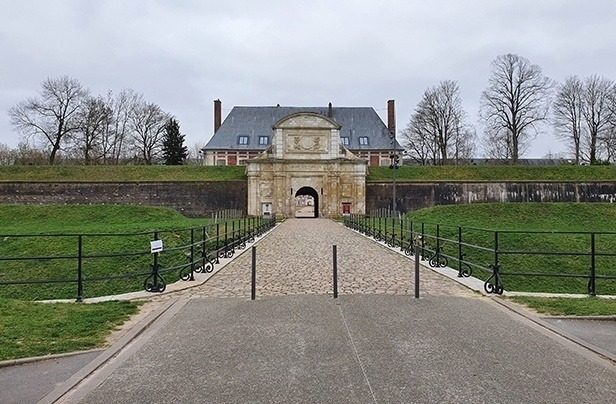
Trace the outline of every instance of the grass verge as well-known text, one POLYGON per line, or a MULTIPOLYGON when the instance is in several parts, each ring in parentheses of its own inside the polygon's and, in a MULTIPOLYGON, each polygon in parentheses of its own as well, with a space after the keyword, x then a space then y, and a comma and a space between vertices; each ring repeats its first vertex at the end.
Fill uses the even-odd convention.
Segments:
POLYGON ((552 315, 577 316, 612 316, 616 315, 616 299, 589 298, 550 298, 528 297, 509 297, 508 299, 516 303, 524 305, 533 309, 540 313, 552 315))
POLYGON ((109 302, 94 304, 54 304, 36 303, 5 299, 0 299, 0 360, 7 360, 86 350, 104 346, 105 338, 133 315, 137 313, 141 302, 109 302))
POLYGON ((144 165, 120 165, 114 166, 94 165, 90 166, 52 165, 42 165, 40 166, 0 166, 0 181, 9 182, 137 182, 180 181, 218 181, 241 180, 246 179, 244 166, 213 166, 191 165, 182 166, 144 165))

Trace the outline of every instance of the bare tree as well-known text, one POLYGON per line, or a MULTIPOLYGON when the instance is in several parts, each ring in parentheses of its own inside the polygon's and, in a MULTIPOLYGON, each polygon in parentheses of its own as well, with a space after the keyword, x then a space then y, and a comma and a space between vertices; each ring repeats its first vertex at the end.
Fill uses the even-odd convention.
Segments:
POLYGON ((206 142, 195 142, 189 147, 188 154, 189 152, 188 159, 188 164, 195 164, 202 165, 204 156, 202 149, 205 147, 206 142))
POLYGON ((408 148, 407 153, 414 159, 422 164, 446 164, 452 160, 456 162, 463 158, 469 158, 474 148, 472 132, 465 122, 465 113, 462 107, 458 84, 454 81, 446 80, 424 92, 422 99, 415 110, 407 127, 402 133, 408 148))
POLYGON ((582 120, 583 122, 583 100, 584 86, 581 80, 576 76, 570 76, 566 78, 564 83, 558 87, 553 107, 554 125, 556 132, 556 136, 566 141, 572 152, 576 164, 580 164, 581 160, 581 142, 583 135, 582 120))
POLYGON ((616 84, 612 90, 609 99, 610 121, 608 134, 606 135, 605 142, 607 156, 607 161, 611 163, 616 163, 616 84))
POLYGON ((16 156, 16 152, 7 145, 4 143, 0 143, 0 165, 13 165, 15 162, 16 156))
POLYGON ((22 139, 19 143, 17 148, 15 151, 15 164, 22 165, 41 165, 49 162, 48 157, 46 151, 42 148, 33 143, 29 143, 27 139, 22 139))
POLYGON ((613 108, 610 107, 610 102, 615 86, 614 82, 603 77, 592 75, 585 80, 584 85, 582 114, 585 128, 587 132, 585 143, 586 158, 591 165, 599 163, 600 158, 601 147, 606 145, 611 133, 614 119, 612 115, 613 108))
POLYGON ((462 124, 454 128, 455 134, 452 144, 452 151, 450 154, 450 159, 455 165, 460 164, 461 161, 468 160, 474 157, 476 149, 476 132, 473 128, 465 124, 462 124))
POLYGON ((104 163, 112 162, 114 164, 119 164, 120 160, 129 156, 129 150, 130 142, 128 138, 131 132, 131 120, 136 107, 145 103, 142 94, 129 89, 124 89, 115 96, 110 91, 108 94, 107 103, 112 112, 112 116, 110 125, 107 129, 104 139, 104 148, 107 152, 103 158, 104 163))
POLYGON ((430 135, 425 127, 424 122, 414 113, 410 121, 405 129, 401 133, 402 139, 402 143, 408 156, 414 161, 419 164, 424 165, 434 164, 437 158, 436 144, 434 140, 430 135))
POLYGON ((142 102, 136 106, 131 112, 130 119, 133 145, 140 155, 140 157, 145 164, 153 164, 156 158, 161 153, 163 135, 166 122, 171 118, 169 114, 165 113, 157 104, 142 102))
POLYGON ((486 124, 486 143, 493 146, 486 149, 487 153, 506 147, 507 151, 499 151, 498 154, 510 157, 513 164, 517 163, 519 158, 529 146, 530 141, 536 133, 538 124, 546 119, 549 107, 549 97, 552 86, 551 80, 543 75, 540 67, 532 64, 526 59, 514 54, 505 54, 497 57, 492 63, 492 69, 488 88, 481 94, 481 103, 480 114, 486 124))
POLYGON ((88 97, 83 101, 82 106, 77 116, 79 124, 78 130, 69 135, 72 145, 86 164, 98 163, 105 153, 104 143, 106 131, 110 125, 112 111, 103 98, 99 96, 97 97, 88 97))
POLYGON ((27 137, 34 136, 43 137, 50 148, 49 164, 54 164, 58 152, 62 147, 62 143, 65 137, 78 129, 78 121, 76 117, 83 99, 88 95, 88 91, 84 89, 78 80, 64 76, 59 78, 48 78, 44 81, 38 98, 30 98, 10 108, 8 112, 11 123, 16 129, 27 137))

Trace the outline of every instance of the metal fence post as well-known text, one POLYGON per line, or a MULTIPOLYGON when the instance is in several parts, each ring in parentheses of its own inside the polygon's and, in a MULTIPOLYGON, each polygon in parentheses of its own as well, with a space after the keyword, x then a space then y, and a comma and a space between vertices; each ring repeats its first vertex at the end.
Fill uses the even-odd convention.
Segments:
POLYGON ((425 259, 425 224, 423 221, 421 224, 421 253, 422 259, 425 259))
POLYGON ((201 257, 202 255, 201 263, 201 267, 204 272, 206 271, 207 246, 206 245, 207 235, 206 226, 204 226, 203 225, 201 239, 202 237, 201 244, 201 257))
POLYGON ((463 258, 462 249, 462 227, 458 226, 458 265, 459 269, 457 277, 463 277, 462 268, 462 262, 463 258))
POLYGON ((590 277, 588 287, 588 294, 591 296, 596 296, 596 250, 595 235, 594 231, 591 235, 591 260, 590 277))
POLYGON ((215 253, 216 257, 216 264, 218 264, 220 263, 219 258, 219 247, 220 249, 219 243, 220 233, 219 235, 220 229, 220 224, 218 223, 216 223, 216 243, 215 245, 216 249, 215 253))
POLYGON ((412 242, 414 243, 415 247, 415 253, 414 257, 415 261, 415 298, 419 298, 420 282, 420 273, 419 275, 420 263, 419 244, 418 240, 413 240, 412 242))
POLYGON ((194 228, 191 228, 191 234, 190 239, 191 239, 190 260, 190 267, 191 269, 189 281, 195 281, 194 274, 194 228))
POLYGON ((76 302, 83 302, 83 287, 82 264, 82 235, 78 235, 78 261, 77 284, 78 282, 77 289, 78 287, 76 302))
POLYGON ((494 233, 494 266, 497 268, 499 268, 499 239, 498 235, 499 233, 500 232, 496 231, 494 233))
POLYGON ((436 247, 435 256, 437 264, 437 268, 441 266, 440 253, 440 224, 436 224, 436 247))

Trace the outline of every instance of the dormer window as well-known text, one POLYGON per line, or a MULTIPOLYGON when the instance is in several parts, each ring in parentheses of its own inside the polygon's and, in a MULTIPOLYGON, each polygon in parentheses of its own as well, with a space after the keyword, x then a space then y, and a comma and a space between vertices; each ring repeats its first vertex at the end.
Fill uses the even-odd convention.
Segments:
POLYGON ((369 144, 368 139, 368 137, 362 136, 364 137, 359 137, 359 145, 362 146, 367 146, 369 144))
POLYGON ((269 143, 269 136, 259 136, 259 145, 268 145, 269 143))
POLYGON ((241 145, 248 145, 248 136, 239 136, 238 139, 238 144, 241 145))
POLYGON ((342 138, 341 136, 341 141, 342 145, 347 146, 350 144, 350 138, 345 136, 343 136, 342 138))

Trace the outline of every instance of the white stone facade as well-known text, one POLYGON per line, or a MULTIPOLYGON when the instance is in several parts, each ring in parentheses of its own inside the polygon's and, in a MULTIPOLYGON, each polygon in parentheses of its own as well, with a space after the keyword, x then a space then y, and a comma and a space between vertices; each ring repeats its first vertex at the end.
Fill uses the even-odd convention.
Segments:
POLYGON ((272 145, 258 157, 247 161, 248 193, 248 214, 253 215, 262 215, 268 208, 275 214, 290 217, 295 215, 295 197, 299 195, 312 195, 315 199, 316 217, 335 217, 343 214, 343 204, 346 204, 351 213, 365 213, 365 184, 367 161, 358 158, 341 145, 338 124, 332 120, 316 113, 298 113, 286 117, 275 123, 272 145))

